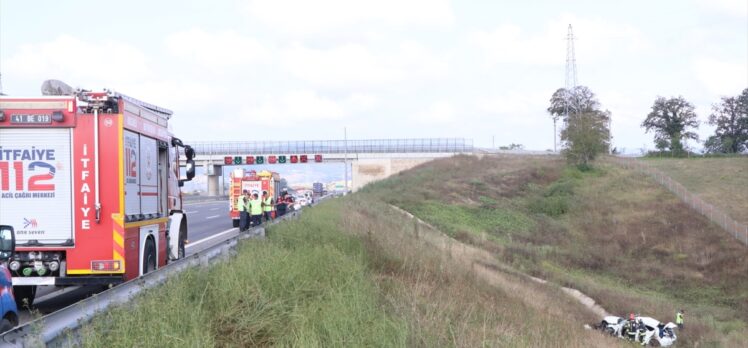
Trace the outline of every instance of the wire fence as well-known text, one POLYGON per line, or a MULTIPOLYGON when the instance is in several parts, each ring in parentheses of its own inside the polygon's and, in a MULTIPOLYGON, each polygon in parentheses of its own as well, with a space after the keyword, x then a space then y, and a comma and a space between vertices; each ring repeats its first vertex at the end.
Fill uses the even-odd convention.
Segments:
POLYGON ((649 176, 661 185, 665 187, 693 209, 709 219, 721 227, 736 239, 748 246, 748 225, 739 222, 731 218, 728 214, 708 203, 689 191, 682 185, 665 174, 661 171, 646 164, 638 160, 630 158, 614 157, 613 162, 626 168, 633 169, 649 176))
POLYGON ((226 154, 268 154, 291 153, 313 153, 317 154, 344 153, 354 154, 359 153, 468 153, 473 152, 473 144, 472 139, 458 138, 423 138, 419 139, 386 139, 352 140, 283 141, 211 142, 191 142, 190 144, 195 150, 197 155, 226 154))

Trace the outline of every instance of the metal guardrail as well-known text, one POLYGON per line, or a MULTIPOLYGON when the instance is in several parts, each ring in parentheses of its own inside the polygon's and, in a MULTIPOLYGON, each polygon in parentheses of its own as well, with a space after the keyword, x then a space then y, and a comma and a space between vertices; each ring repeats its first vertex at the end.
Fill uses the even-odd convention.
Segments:
POLYGON ((305 153, 309 154, 376 153, 460 153, 473 152, 473 144, 472 139, 458 138, 423 138, 419 139, 382 139, 360 140, 325 140, 303 141, 260 141, 242 142, 238 141, 230 142, 186 142, 194 148, 197 155, 232 154, 284 154, 305 153))
MULTIPOLYGON (((247 232, 226 240, 152 272, 75 303, 69 306, 17 327, 0 335, 0 346, 5 347, 75 346, 79 339, 77 333, 81 326, 88 322, 97 314, 107 310, 110 306, 124 304, 140 293, 164 283, 167 279, 195 266, 206 266, 214 261, 228 259, 240 240, 253 237, 264 236, 264 227, 257 227, 247 232)), ((276 220, 270 224, 278 223, 285 220, 298 218, 302 211, 293 211, 276 220)))

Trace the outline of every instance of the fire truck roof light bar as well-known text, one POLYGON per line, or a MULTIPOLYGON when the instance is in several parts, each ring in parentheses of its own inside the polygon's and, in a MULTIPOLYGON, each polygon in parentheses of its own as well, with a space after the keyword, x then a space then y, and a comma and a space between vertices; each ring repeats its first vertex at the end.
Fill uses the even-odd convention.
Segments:
POLYGON ((114 91, 109 91, 110 95, 120 98, 126 101, 140 106, 160 114, 168 120, 173 114, 173 111, 148 103, 142 101, 137 99, 114 91))

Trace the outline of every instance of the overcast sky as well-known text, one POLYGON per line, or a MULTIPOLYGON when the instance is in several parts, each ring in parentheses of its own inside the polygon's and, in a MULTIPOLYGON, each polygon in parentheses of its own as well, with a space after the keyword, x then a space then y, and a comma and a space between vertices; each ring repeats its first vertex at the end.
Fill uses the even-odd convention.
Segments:
MULTIPOLYGON (((629 148, 652 147, 652 137, 639 127, 657 96, 683 96, 694 104, 703 123, 720 96, 737 95, 748 86, 748 0, 610 1, 451 1, 447 0, 185 1, 0 1, 0 70, 6 95, 39 95, 43 79, 58 78, 73 86, 92 89, 109 88, 175 111, 173 127, 176 134, 186 140, 298 140, 341 139, 346 125, 349 138, 471 137, 477 146, 504 145, 518 142, 530 149, 552 149, 552 122, 546 110, 551 93, 564 85, 567 25, 574 25, 579 84, 589 86, 613 116, 614 146, 629 148)), ((702 140, 712 132, 705 123, 699 132, 702 140)))

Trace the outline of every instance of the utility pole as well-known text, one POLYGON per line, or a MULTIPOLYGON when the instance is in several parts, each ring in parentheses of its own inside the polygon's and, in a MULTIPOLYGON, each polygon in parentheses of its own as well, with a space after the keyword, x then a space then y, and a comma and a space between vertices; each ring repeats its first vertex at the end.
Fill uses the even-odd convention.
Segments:
POLYGON ((492 138, 492 149, 495 149, 495 135, 493 135, 492 138))
POLYGON ((344 174, 345 190, 345 194, 349 193, 348 192, 348 159, 347 138, 347 129, 348 128, 344 127, 344 161, 345 169, 344 174))

